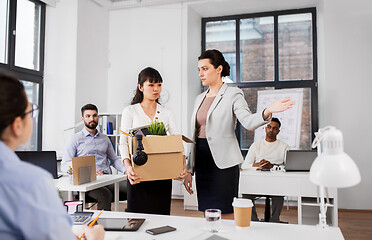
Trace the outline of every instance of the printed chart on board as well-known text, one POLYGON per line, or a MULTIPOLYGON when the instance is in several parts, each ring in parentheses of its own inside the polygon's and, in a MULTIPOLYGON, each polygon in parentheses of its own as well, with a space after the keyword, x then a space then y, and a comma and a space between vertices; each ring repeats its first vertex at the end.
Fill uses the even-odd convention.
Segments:
MULTIPOLYGON (((281 125, 280 132, 277 138, 282 141, 286 142, 290 147, 290 149, 299 149, 300 142, 301 126, 302 113, 303 97, 303 89, 284 89, 280 90, 266 90, 258 91, 257 98, 257 112, 262 112, 263 109, 268 106, 276 100, 289 98, 297 103, 291 108, 281 113, 274 113, 273 117, 279 118, 281 125)), ((264 131, 265 125, 255 130, 255 134, 254 139, 255 142, 265 138, 265 129, 264 131)))

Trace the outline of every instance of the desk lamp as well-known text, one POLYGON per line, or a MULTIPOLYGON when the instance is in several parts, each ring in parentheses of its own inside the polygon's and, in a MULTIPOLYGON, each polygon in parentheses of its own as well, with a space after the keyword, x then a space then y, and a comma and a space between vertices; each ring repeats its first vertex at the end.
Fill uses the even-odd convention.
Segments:
POLYGON ((317 147, 318 156, 313 163, 310 170, 310 181, 320 186, 320 203, 319 226, 323 228, 327 226, 326 221, 326 216, 327 206, 324 201, 324 192, 326 187, 339 188, 344 188, 356 185, 361 181, 360 173, 356 164, 343 150, 343 136, 341 131, 332 126, 328 126, 320 129, 315 135, 316 136, 312 144, 312 148, 317 147))

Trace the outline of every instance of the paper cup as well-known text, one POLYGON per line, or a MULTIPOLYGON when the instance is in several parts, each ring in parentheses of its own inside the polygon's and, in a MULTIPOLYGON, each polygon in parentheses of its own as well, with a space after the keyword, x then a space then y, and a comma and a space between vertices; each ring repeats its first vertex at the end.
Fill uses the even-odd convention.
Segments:
POLYGON ((234 198, 232 205, 234 209, 234 214, 235 224, 240 227, 249 227, 250 225, 252 210, 253 204, 251 200, 250 199, 240 198, 234 198))

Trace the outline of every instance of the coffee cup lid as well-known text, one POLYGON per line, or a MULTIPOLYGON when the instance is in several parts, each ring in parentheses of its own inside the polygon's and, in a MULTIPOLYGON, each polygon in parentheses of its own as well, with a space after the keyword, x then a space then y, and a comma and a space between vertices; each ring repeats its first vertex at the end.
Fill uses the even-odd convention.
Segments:
POLYGON ((253 204, 251 200, 250 199, 242 198, 237 198, 235 196, 232 204, 233 207, 239 207, 244 208, 253 207, 253 204))

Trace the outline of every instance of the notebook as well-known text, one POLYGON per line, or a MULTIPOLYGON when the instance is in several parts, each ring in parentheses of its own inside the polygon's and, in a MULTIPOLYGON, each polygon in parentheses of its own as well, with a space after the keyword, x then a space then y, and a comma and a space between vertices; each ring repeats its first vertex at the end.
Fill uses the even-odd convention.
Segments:
POLYGON ((315 150, 289 150, 287 153, 286 159, 285 170, 288 172, 306 172, 310 171, 311 166, 313 162, 317 156, 317 151, 315 150))

